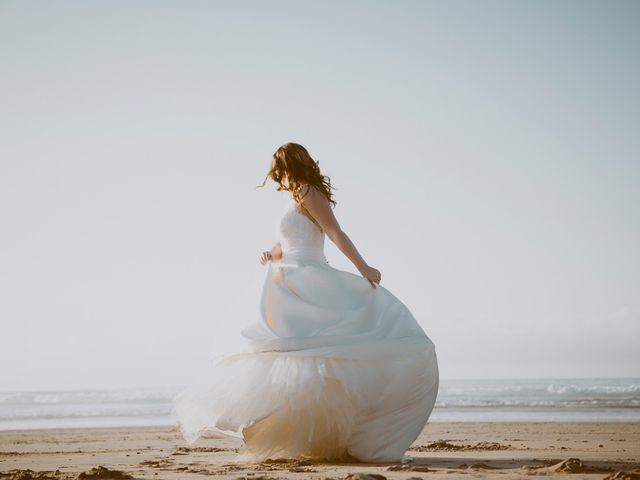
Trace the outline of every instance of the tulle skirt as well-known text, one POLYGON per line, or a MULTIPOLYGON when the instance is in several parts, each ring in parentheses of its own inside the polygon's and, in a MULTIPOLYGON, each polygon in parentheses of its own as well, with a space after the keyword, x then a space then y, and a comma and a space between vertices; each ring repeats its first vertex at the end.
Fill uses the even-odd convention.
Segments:
POLYGON ((405 305, 380 284, 374 289, 363 277, 333 268, 327 262, 286 259, 269 265, 261 300, 262 320, 241 331, 248 343, 245 351, 217 359, 206 378, 180 392, 174 399, 172 412, 187 443, 192 444, 206 431, 216 432, 245 440, 235 460, 256 461, 274 458, 339 459, 353 457, 364 462, 397 462, 406 458, 405 453, 423 429, 433 409, 438 391, 439 375, 435 347, 405 305))

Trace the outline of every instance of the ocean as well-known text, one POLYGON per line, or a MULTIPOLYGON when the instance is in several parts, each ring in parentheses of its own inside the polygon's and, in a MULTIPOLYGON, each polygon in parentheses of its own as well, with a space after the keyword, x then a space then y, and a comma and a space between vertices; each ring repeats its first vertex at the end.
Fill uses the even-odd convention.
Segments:
MULTIPOLYGON (((588 379, 485 380, 441 380, 437 402, 429 422, 521 421, 561 421, 640 422, 640 378, 611 379, 588 379)), ((170 415, 172 398, 184 387, 169 387, 44 391, 0 392, 0 430, 19 429, 170 425, 174 423, 170 415)))

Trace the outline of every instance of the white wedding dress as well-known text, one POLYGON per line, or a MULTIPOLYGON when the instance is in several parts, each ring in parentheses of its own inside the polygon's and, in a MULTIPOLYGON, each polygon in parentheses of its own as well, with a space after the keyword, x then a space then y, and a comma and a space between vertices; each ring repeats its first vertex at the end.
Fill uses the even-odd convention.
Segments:
POLYGON ((405 453, 423 429, 433 409, 438 390, 439 374, 435 347, 405 305, 380 284, 375 288, 362 276, 336 269, 329 265, 324 254, 325 233, 299 209, 292 199, 279 223, 279 235, 283 256, 282 260, 269 263, 260 303, 261 319, 240 332, 246 340, 245 351, 223 357, 216 361, 207 378, 198 384, 189 386, 174 397, 172 412, 187 443, 192 444, 207 430, 244 439, 236 460, 260 461, 270 458, 345 459, 351 456, 363 462, 395 462, 411 459, 405 453))

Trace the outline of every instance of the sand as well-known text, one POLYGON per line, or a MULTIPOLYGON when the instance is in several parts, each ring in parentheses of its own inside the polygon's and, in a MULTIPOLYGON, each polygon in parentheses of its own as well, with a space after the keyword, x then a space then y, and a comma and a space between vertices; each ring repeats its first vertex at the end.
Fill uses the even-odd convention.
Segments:
POLYGON ((577 479, 613 479, 640 478, 640 423, 429 423, 408 452, 415 460, 405 464, 373 464, 273 460, 260 463, 234 463, 233 458, 242 441, 208 433, 187 449, 176 427, 129 427, 0 431, 0 479, 54 478, 59 479, 124 478, 151 479, 167 478, 184 479, 202 479, 204 475, 213 475, 221 479, 351 479, 356 480, 462 478, 527 478, 538 476, 577 479))

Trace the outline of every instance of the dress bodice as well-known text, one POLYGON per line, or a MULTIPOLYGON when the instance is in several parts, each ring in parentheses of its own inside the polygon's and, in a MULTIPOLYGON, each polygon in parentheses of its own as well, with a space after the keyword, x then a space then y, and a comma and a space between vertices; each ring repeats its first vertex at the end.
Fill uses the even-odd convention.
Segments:
POLYGON ((282 263, 315 262, 328 263, 324 253, 324 246, 325 234, 315 223, 299 210, 294 200, 291 200, 279 222, 279 240, 281 244, 283 258, 282 263))

